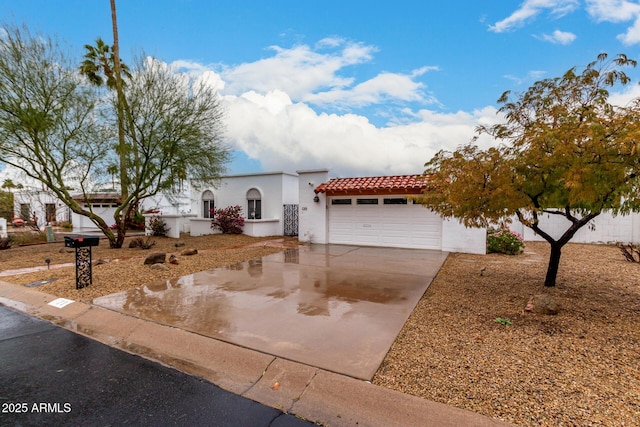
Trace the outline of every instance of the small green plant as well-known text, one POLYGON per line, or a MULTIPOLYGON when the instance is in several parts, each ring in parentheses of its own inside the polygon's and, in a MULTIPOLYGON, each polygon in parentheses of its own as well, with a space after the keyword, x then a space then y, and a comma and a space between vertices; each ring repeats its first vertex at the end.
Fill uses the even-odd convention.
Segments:
POLYGON ((510 325, 514 324, 513 323, 510 319, 498 317, 493 320, 494 322, 504 326, 510 325))
POLYGON ((151 235, 156 236, 166 236, 170 229, 162 218, 155 216, 150 218, 149 225, 147 228, 151 233, 151 235))
POLYGON ((149 249, 157 243, 153 240, 152 240, 151 236, 149 236, 145 239, 141 237, 139 237, 133 238, 129 243, 129 248, 140 248, 144 250, 145 250, 149 249))
POLYGON ((211 228, 218 229, 225 234, 241 234, 244 224, 244 219, 241 214, 242 208, 238 205, 220 209, 216 209, 212 212, 214 215, 212 221, 211 228))
POLYGON ((522 236, 506 228, 499 229, 489 229, 487 233, 487 253, 499 253, 511 255, 515 255, 521 253, 524 247, 524 242, 522 236))
POLYGON ((68 221, 63 221, 58 223, 58 226, 64 229, 72 229, 72 223, 68 221))
POLYGON ((150 248, 156 244, 156 242, 150 238, 152 237, 150 236, 140 245, 141 249, 146 250, 150 249, 150 248))

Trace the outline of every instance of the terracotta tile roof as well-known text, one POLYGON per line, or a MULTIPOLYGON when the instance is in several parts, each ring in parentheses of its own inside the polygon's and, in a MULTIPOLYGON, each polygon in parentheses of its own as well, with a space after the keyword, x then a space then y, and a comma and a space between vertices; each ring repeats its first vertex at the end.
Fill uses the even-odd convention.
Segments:
POLYGON ((378 194, 382 195, 387 194, 421 194, 426 186, 426 181, 419 175, 401 175, 396 176, 361 177, 357 178, 334 178, 322 184, 315 188, 315 193, 325 193, 328 195, 355 195, 378 194))

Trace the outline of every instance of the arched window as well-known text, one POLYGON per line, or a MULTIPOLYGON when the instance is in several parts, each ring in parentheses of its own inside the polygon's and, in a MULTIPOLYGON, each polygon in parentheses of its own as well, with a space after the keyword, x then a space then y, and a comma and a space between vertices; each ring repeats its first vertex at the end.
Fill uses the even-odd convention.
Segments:
POLYGON ((247 192, 247 202, 248 206, 247 213, 247 219, 261 219, 261 194, 257 189, 253 188, 247 192))
POLYGON ((208 190, 202 194, 203 218, 212 218, 213 214, 212 212, 214 208, 214 193, 208 190))

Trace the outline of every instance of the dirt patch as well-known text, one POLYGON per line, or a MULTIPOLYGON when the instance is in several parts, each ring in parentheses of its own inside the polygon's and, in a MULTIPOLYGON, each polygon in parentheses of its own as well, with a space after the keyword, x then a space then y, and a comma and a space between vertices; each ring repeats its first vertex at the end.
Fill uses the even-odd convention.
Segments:
POLYGON ((544 289, 543 284, 549 250, 547 243, 528 243, 524 254, 516 256, 451 254, 438 275, 408 320, 386 357, 373 382, 399 391, 466 409, 520 425, 543 426, 558 425, 575 426, 634 426, 640 418, 640 264, 626 262, 617 248, 612 246, 569 244, 563 251, 557 287, 544 289), (523 311, 532 295, 547 293, 560 304, 558 315, 544 315, 523 311), (499 318, 511 320, 512 325, 503 325, 493 320, 499 318))

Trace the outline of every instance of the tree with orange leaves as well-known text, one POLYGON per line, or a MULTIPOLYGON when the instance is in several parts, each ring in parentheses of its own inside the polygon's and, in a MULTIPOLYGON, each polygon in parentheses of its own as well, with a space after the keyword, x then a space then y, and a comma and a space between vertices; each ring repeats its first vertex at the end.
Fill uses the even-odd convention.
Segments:
POLYGON ((523 94, 515 96, 510 92, 505 92, 498 101, 502 105, 499 110, 506 118, 501 124, 477 127, 478 134, 487 134, 502 142, 496 146, 482 151, 472 141, 454 152, 440 151, 424 166, 429 183, 420 202, 445 217, 456 217, 466 225, 487 227, 515 217, 549 243, 551 250, 544 286, 555 286, 562 248, 577 232, 605 210, 615 215, 640 210, 640 158, 637 153, 640 140, 640 99, 635 99, 625 106, 617 106, 609 103, 609 88, 627 86, 631 81, 622 68, 636 65, 636 61, 622 54, 611 60, 604 53, 579 72, 573 67, 561 77, 546 79, 535 83, 523 94), (541 228, 540 219, 545 214, 562 216, 569 221, 569 226, 558 239, 541 228))

